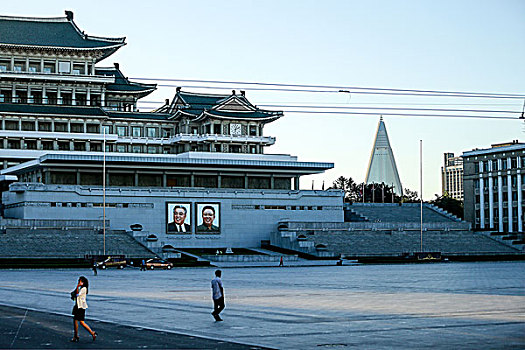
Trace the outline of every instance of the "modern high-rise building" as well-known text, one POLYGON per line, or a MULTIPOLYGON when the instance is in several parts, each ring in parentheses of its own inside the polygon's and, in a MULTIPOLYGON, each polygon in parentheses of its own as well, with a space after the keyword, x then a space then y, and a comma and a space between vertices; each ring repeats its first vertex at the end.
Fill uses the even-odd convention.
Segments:
POLYGON ((400 196, 403 194, 403 190, 392 149, 389 140, 385 124, 381 116, 378 125, 375 139, 368 167, 365 181, 367 184, 376 183, 393 186, 396 194, 400 196))
POLYGON ((89 36, 75 24, 72 12, 66 10, 66 16, 58 18, 0 17, 0 147, 2 206, 0 229, 11 222, 26 222, 32 229, 44 225, 61 228, 101 225, 103 217, 109 230, 129 230, 132 224, 150 233, 148 240, 158 242, 160 247, 253 247, 268 239, 280 220, 325 221, 343 221, 342 191, 303 191, 298 188, 301 175, 317 174, 334 167, 332 162, 301 162, 294 156, 282 154, 265 154, 265 148, 275 143, 274 137, 264 135, 264 126, 283 117, 283 112, 260 109, 250 102, 243 91, 229 94, 207 94, 175 90, 173 100, 151 112, 139 112, 136 107, 138 100, 155 90, 157 86, 132 82, 125 77, 118 64, 108 67, 98 67, 99 63, 125 45, 125 38, 105 38, 89 36), (174 226, 176 215, 183 215, 185 225, 174 226))
POLYGON ((475 228, 483 230, 493 230, 501 232, 523 232, 524 217, 525 165, 525 143, 521 143, 516 140, 508 143, 496 144, 487 149, 476 149, 463 153, 464 181, 464 206, 465 220, 472 222, 475 228))
POLYGON ((455 199, 463 201, 463 161, 462 157, 455 157, 453 153, 444 153, 444 164, 441 169, 442 181, 442 195, 447 195, 455 199))

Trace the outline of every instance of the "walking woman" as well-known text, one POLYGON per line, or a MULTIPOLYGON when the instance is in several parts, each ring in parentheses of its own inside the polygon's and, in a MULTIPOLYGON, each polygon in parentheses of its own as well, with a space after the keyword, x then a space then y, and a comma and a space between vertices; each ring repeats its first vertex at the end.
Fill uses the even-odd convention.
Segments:
POLYGON ((91 329, 85 322, 85 312, 88 307, 86 301, 86 297, 88 293, 89 282, 85 276, 80 276, 78 282, 77 286, 71 294, 75 301, 74 307, 72 311, 74 323, 74 336, 71 340, 71 342, 79 342, 78 329, 78 322, 91 334, 93 341, 96 341, 97 333, 91 330, 91 329))

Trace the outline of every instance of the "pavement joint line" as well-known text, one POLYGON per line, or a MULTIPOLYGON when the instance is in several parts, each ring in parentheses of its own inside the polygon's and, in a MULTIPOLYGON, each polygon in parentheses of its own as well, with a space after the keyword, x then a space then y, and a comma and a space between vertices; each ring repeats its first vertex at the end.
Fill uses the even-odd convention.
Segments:
MULTIPOLYGON (((200 334, 187 332, 187 330, 179 329, 173 330, 169 330, 165 329, 132 324, 120 323, 113 321, 98 318, 89 317, 85 318, 91 321, 102 322, 111 324, 119 326, 125 326, 137 329, 150 330, 154 331, 187 336, 200 338, 209 340, 226 342, 238 344, 269 349, 274 349, 270 346, 261 344, 251 343, 242 343, 235 339, 227 337, 218 338, 200 334)), ((27 307, 20 307, 20 306, 2 303, 0 301, 0 306, 4 306, 9 307, 20 309, 26 309, 26 315, 28 311, 51 314, 69 317, 72 317, 72 315, 68 313, 57 312, 49 311, 44 311, 33 308, 27 307)))
POLYGON ((24 316, 21 321, 19 325, 16 333, 10 346, 10 348, 12 348, 18 336, 20 330, 23 323, 26 318, 28 311, 28 309, 26 308, 24 316))

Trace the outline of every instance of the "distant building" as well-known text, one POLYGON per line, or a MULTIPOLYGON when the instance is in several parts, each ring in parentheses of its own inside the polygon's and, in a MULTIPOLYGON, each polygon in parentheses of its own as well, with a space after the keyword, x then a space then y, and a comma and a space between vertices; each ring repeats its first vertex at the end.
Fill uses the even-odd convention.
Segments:
POLYGON ((525 180, 525 143, 520 143, 516 140, 509 143, 495 144, 489 149, 477 149, 463 153, 464 179, 464 204, 465 220, 473 222, 475 228, 483 230, 493 230, 501 232, 523 232, 523 208, 524 204, 523 195, 525 180))
POLYGON ((365 182, 368 184, 375 183, 384 183, 385 185, 394 186, 395 193, 400 196, 403 194, 403 189, 401 183, 392 149, 389 140, 385 125, 382 116, 379 121, 375 139, 369 163, 365 182))
POLYGON ((455 157, 453 153, 444 153, 444 164, 441 169, 442 181, 442 195, 447 195, 455 199, 463 201, 463 161, 462 157, 455 157))

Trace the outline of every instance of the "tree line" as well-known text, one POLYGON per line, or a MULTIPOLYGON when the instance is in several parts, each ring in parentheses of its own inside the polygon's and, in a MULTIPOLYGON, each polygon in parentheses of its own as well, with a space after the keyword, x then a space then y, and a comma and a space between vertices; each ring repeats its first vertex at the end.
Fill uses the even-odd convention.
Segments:
MULTIPOLYGON (((369 184, 361 183, 357 183, 350 177, 339 176, 328 189, 341 189, 344 193, 344 201, 349 203, 356 202, 381 203, 418 203, 420 199, 417 191, 413 191, 405 188, 402 196, 396 195, 394 186, 382 183, 375 183, 369 184)), ((446 194, 442 196, 436 195, 436 198, 429 203, 437 206, 463 219, 463 202, 455 199, 446 194)))

